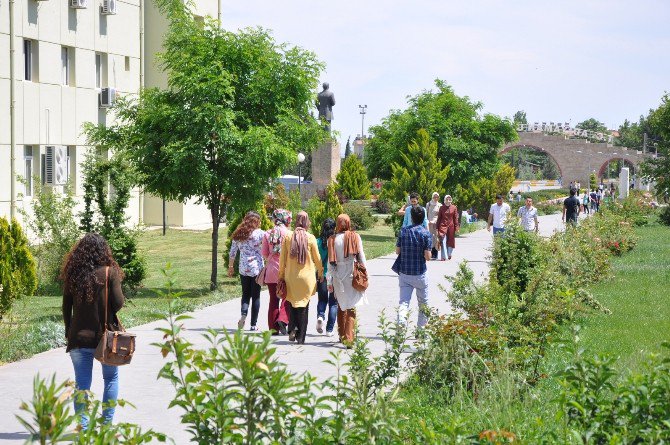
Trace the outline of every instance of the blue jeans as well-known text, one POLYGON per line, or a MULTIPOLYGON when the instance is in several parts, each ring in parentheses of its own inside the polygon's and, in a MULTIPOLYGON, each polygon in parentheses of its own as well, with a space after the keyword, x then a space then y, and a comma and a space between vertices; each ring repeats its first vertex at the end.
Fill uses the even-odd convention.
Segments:
POLYGON ((504 227, 500 228, 493 227, 493 234, 495 235, 499 233, 504 233, 505 229, 504 227))
MULTIPOLYGON (((76 385, 77 390, 90 390, 92 381, 92 376, 95 348, 79 348, 73 349, 69 352, 74 368, 76 385)), ((110 401, 116 401, 118 396, 118 367, 102 364, 102 371, 104 383, 103 405, 110 401)), ((75 399, 75 412, 81 416, 80 422, 83 429, 88 428, 89 418, 85 411, 86 407, 84 403, 79 403, 75 399)), ((103 412, 104 423, 111 423, 115 412, 115 407, 106 407, 103 412)))
POLYGON ((448 237, 445 233, 445 235, 442 239, 441 251, 441 259, 446 259, 447 257, 451 257, 453 252, 453 248, 447 246, 448 237), (445 254, 446 251, 446 255, 445 254))
POLYGON ((416 290, 416 293, 419 307, 418 320, 417 325, 421 327, 425 326, 427 322, 427 318, 422 309, 428 305, 428 285, 425 273, 420 275, 407 275, 399 272, 399 284, 400 294, 399 301, 398 322, 403 324, 407 322, 409 307, 413 291, 416 290))
POLYGON ((325 320, 326 307, 328 307, 328 317, 326 327, 326 332, 331 332, 333 331, 337 316, 338 306, 337 301, 333 293, 328 292, 326 280, 325 279, 321 282, 319 282, 317 287, 318 293, 317 316, 325 320))

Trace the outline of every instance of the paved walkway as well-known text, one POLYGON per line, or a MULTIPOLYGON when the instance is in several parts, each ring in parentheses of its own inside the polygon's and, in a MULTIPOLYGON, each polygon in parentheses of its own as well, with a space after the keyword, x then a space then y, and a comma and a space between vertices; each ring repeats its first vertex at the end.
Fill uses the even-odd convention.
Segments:
MULTIPOLYGON (((155 379, 164 361, 158 349, 150 344, 160 340, 161 335, 154 329, 163 322, 155 322, 133 328, 132 331, 138 334, 138 349, 130 366, 120 368, 120 397, 136 404, 136 409, 128 407, 118 408, 115 421, 130 421, 165 433, 179 444, 188 443, 190 437, 181 428, 179 413, 176 409, 166 409, 174 392, 168 381, 155 379)), ((32 399, 32 379, 36 373, 46 376, 57 375, 57 380, 73 379, 72 365, 67 354, 61 348, 39 354, 29 359, 0 367, 0 392, 2 399, 0 406, 0 443, 19 444, 28 436, 15 418, 20 402, 32 399)), ((389 255, 368 261, 370 285, 367 295, 370 304, 359 309, 358 316, 360 334, 371 339, 370 347, 373 354, 380 351, 384 345, 378 336, 377 317, 385 307, 390 318, 394 315, 398 299, 397 275, 390 270, 396 255, 389 255)), ((449 284, 443 277, 453 275, 461 261, 467 260, 476 277, 482 277, 487 272, 491 234, 484 229, 458 238, 452 261, 431 261, 427 267, 430 286, 430 305, 444 313, 451 310, 439 286, 448 288, 449 284)), ((286 337, 281 337, 275 342, 278 357, 296 372, 308 371, 317 377, 324 378, 334 375, 334 368, 323 363, 334 348, 342 348, 333 343, 333 338, 317 334, 315 330, 317 296, 311 303, 309 332, 305 345, 299 346, 288 342, 286 337)), ((186 337, 197 345, 205 344, 199 335, 208 327, 235 328, 239 315, 239 300, 235 299, 194 312, 194 318, 186 322, 186 337)), ((562 227, 559 215, 540 217, 540 230, 544 236, 562 227)), ((264 290, 259 319, 259 329, 267 329, 267 311, 268 295, 264 290)), ((102 379, 98 363, 94 367, 94 382, 92 390, 102 398, 102 379)), ((412 301, 413 321, 416 321, 416 298, 412 301)))

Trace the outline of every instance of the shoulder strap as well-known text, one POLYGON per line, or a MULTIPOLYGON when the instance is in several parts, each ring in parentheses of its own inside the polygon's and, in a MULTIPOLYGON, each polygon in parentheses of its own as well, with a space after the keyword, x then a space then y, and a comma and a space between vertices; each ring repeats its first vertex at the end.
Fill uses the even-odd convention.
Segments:
POLYGON ((105 277, 104 294, 105 316, 105 317, 103 321, 103 332, 107 331, 108 309, 108 280, 109 266, 106 266, 105 271, 105 277))

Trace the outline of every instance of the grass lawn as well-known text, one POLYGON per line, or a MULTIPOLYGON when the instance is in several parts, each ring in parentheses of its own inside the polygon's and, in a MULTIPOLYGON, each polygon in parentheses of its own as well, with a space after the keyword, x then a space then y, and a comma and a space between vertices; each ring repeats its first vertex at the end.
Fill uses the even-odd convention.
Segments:
MULTIPOLYGON (((147 262, 147 276, 141 288, 129 298, 120 316, 126 328, 135 326, 159 319, 167 312, 168 300, 157 296, 155 291, 164 287, 165 279, 160 270, 170 262, 177 282, 176 290, 188 292, 180 301, 181 311, 187 312, 240 296, 239 278, 227 278, 226 273, 227 262, 219 257, 218 277, 219 291, 209 292, 209 280, 211 268, 211 231, 169 230, 164 238, 161 230, 143 232, 138 245, 145 254, 147 262)), ((65 344, 61 310, 61 298, 56 289, 52 295, 43 295, 26 298, 15 303, 11 315, 0 322, 0 363, 19 360, 65 344)), ((360 232, 365 247, 366 257, 370 259, 393 252, 395 244, 392 229, 388 226, 380 224, 369 230, 360 232)), ((220 230, 219 252, 223 251, 225 240, 225 230, 220 230)))

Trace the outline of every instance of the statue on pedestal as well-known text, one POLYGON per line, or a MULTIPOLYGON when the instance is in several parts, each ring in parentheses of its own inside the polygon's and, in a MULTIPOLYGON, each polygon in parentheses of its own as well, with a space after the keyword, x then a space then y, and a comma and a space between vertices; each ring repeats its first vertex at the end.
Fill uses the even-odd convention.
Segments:
POLYGON ((329 90, 329 83, 324 81, 322 91, 318 93, 317 100, 318 98, 317 106, 320 120, 322 119, 327 122, 326 129, 329 133, 331 129, 331 123, 333 116, 332 108, 335 104, 335 100, 333 92, 329 90))

